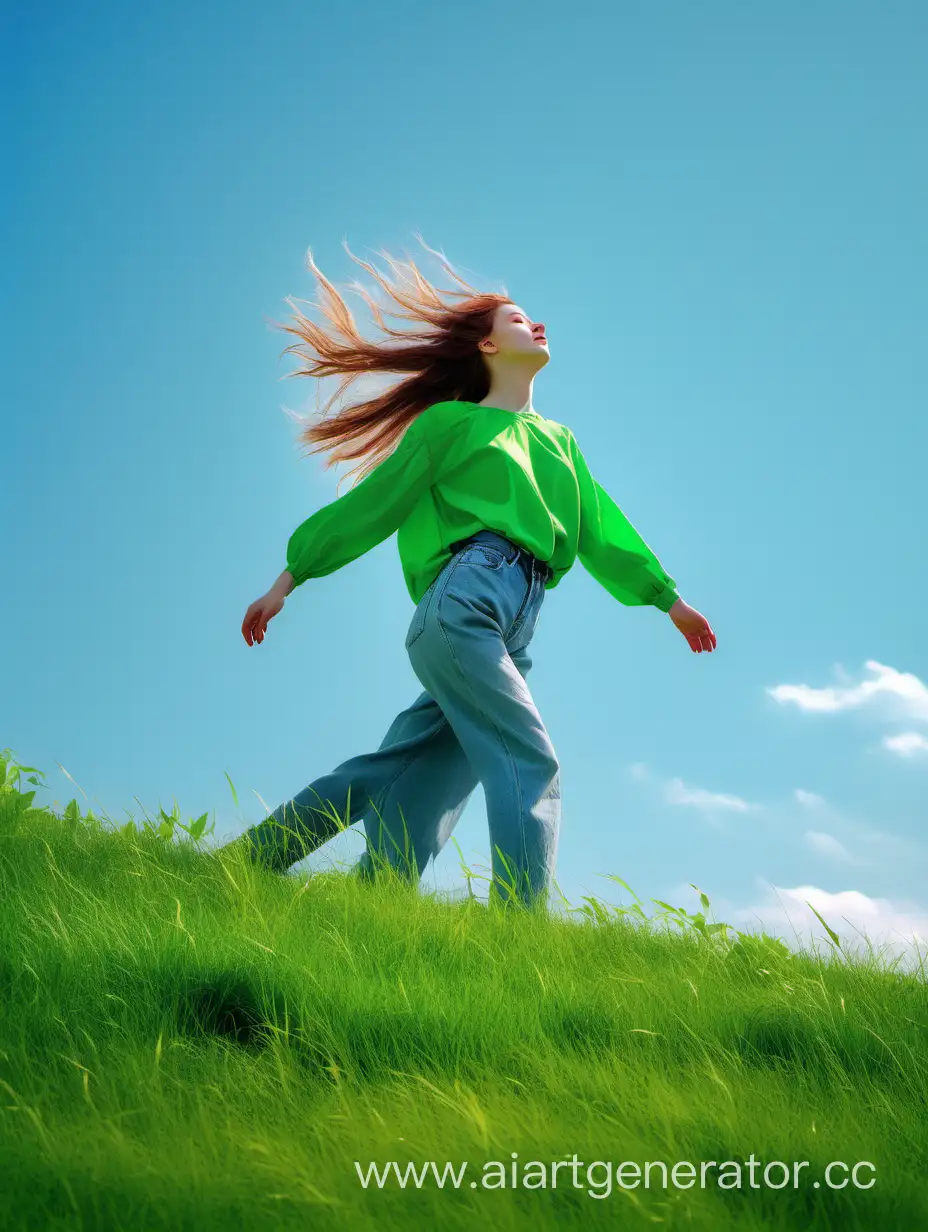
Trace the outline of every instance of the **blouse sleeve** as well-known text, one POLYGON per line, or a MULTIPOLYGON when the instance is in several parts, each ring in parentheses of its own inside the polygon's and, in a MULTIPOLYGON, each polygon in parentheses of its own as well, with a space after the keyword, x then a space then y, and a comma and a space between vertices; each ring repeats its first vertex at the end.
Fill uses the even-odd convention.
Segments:
POLYGON ((580 493, 581 511, 578 556, 583 566, 615 599, 628 606, 651 605, 666 613, 678 598, 674 580, 663 568, 659 560, 603 487, 594 479, 575 439, 570 432, 571 453, 580 493))
POLYGON ((296 587, 308 579, 328 575, 354 560, 384 540, 399 527, 431 482, 431 463, 428 441, 420 414, 407 428, 398 446, 368 475, 345 494, 316 511, 294 531, 288 542, 285 567, 292 575, 296 587))

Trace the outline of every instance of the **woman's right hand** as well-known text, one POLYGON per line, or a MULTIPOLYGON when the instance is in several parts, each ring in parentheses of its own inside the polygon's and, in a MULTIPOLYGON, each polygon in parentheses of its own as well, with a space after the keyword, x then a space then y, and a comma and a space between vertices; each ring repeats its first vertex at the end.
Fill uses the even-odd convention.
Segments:
POLYGON ((267 623, 283 608, 285 600, 284 596, 273 588, 264 595, 252 603, 247 610, 242 627, 242 633, 249 646, 263 641, 267 623))
POLYGON ((678 598, 668 613, 673 622, 686 638, 692 650, 697 654, 705 650, 711 652, 716 647, 717 639, 706 618, 697 611, 678 598))

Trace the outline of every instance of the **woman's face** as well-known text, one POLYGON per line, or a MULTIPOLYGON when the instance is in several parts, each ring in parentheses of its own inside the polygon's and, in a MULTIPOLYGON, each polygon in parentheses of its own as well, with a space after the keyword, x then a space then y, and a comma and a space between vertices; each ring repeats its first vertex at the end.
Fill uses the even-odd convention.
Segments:
POLYGON ((494 323, 492 333, 478 345, 486 356, 495 355, 501 358, 524 359, 530 356, 541 360, 540 367, 550 358, 544 324, 532 320, 518 305, 504 304, 498 307, 494 315, 494 323))

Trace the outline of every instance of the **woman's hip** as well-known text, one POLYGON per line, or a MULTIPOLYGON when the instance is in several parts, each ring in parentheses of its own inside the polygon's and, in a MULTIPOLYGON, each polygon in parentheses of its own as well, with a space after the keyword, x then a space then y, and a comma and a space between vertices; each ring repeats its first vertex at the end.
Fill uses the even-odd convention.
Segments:
POLYGON ((517 544, 492 531, 482 531, 451 546, 454 553, 424 594, 414 613, 406 638, 407 651, 425 636, 437 651, 457 643, 483 649, 489 655, 498 654, 498 643, 501 638, 510 652, 523 648, 531 639, 544 597, 549 568, 517 544))

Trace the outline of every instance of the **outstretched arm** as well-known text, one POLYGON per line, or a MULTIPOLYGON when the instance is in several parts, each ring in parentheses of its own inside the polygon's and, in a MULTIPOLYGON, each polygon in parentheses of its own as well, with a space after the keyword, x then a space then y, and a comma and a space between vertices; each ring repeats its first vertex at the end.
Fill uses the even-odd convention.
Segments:
POLYGON ((659 560, 605 490, 593 477, 572 433, 569 441, 580 493, 581 513, 578 555, 583 565, 600 584, 624 605, 652 605, 667 613, 695 653, 714 650, 717 640, 707 620, 678 596, 674 580, 663 568, 659 560))
POLYGON ((389 536, 401 524, 431 480, 430 454, 420 415, 407 429, 399 445, 374 471, 347 493, 318 510, 299 526, 288 542, 286 567, 266 593, 248 607, 241 632, 249 646, 263 641, 267 623, 282 609, 286 596, 305 580, 326 575, 355 559, 389 536))
POLYGON ((384 540, 401 525, 431 481, 430 454, 421 415, 407 429, 398 446, 361 482, 343 496, 322 507, 299 526, 288 542, 285 571, 277 581, 282 585, 285 574, 289 574, 295 587, 310 578, 326 576, 354 560, 384 540))
POLYGON ((628 606, 652 605, 667 613, 678 599, 674 580, 663 568, 657 557, 605 489, 595 480, 575 439, 570 432, 569 439, 572 459, 579 486, 581 509, 578 556, 585 569, 616 599, 628 606))

